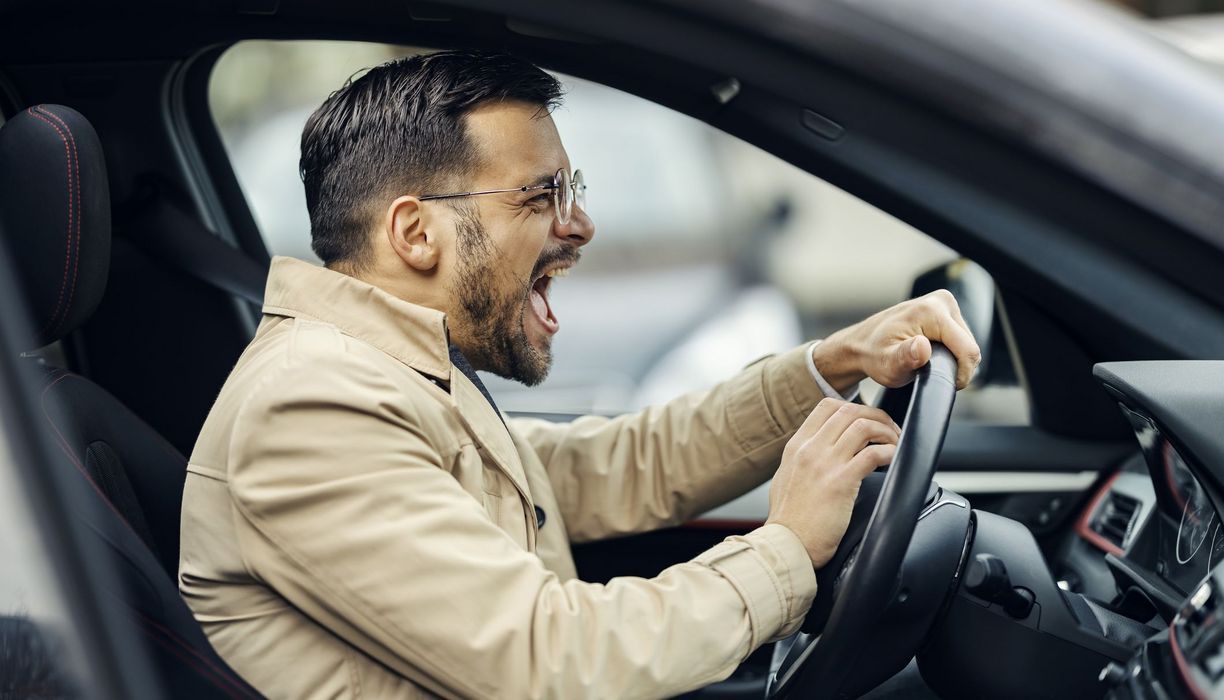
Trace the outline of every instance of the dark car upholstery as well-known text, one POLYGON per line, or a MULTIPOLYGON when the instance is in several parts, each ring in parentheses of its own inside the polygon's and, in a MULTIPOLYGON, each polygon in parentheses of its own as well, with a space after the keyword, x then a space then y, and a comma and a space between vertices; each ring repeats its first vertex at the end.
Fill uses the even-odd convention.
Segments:
MULTIPOLYGON (((217 656, 177 591, 179 514, 187 459, 111 394, 84 376, 42 364, 35 352, 29 360, 45 378, 38 409, 66 461, 55 466, 73 470, 88 483, 103 507, 81 511, 99 546, 112 552, 122 586, 115 597, 145 634, 170 697, 259 697, 217 656)), ((94 129, 80 113, 59 105, 37 105, 25 110, 0 127, 0 217, 36 332, 24 345, 32 351, 67 337, 94 312, 105 289, 110 261, 111 229, 110 200, 102 149, 94 129)))

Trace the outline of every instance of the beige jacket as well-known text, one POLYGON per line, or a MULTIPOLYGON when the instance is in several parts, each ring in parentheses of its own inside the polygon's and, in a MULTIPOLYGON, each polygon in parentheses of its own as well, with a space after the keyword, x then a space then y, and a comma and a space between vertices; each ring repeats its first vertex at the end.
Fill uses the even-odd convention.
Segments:
POLYGON ((468 379, 450 364, 444 314, 404 302, 356 279, 299 261, 278 257, 269 276, 263 322, 225 384, 204 426, 188 466, 181 525, 180 590, 218 652, 253 685, 271 697, 637 698, 673 695, 725 678, 757 645, 795 630, 815 594, 815 577, 800 540, 784 526, 770 525, 728 540, 653 579, 619 578, 604 586, 577 581, 569 544, 676 525, 768 479, 787 440, 821 396, 800 350, 758 362, 714 389, 618 419, 586 417, 567 424, 501 418, 468 379), (536 505, 547 515, 537 528, 536 505))

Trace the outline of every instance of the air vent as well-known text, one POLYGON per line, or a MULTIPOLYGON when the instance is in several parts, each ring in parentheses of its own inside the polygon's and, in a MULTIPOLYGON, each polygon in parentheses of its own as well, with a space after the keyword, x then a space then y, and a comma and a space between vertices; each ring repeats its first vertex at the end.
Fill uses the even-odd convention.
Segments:
POLYGON ((1138 514, 1140 506, 1139 500, 1111 491, 1098 509, 1091 526, 1093 530, 1121 549, 1128 540, 1128 535, 1138 514))

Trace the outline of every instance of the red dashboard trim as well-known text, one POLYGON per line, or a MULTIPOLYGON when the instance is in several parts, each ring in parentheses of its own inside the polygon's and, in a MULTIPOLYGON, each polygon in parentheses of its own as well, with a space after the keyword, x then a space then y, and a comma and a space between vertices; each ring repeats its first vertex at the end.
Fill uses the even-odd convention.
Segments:
POLYGON ((1184 685, 1196 700, 1207 700, 1205 696, 1193 680, 1187 663, 1180 648, 1177 638, 1177 632, 1174 624, 1170 624, 1169 631, 1169 638, 1174 660, 1184 685))
POLYGON ((1103 551, 1120 556, 1124 553, 1121 548, 1091 529, 1089 524, 1092 515, 1100 505, 1121 473, 1120 471, 1109 478, 1101 487, 1081 515, 1076 525, 1076 530, 1080 537, 1103 551))

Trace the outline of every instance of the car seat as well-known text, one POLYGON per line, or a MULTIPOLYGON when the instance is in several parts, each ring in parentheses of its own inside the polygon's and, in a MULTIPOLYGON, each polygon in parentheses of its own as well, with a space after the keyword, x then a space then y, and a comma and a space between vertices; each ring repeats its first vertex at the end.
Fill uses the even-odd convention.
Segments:
MULTIPOLYGON (((35 411, 42 416, 65 460, 54 467, 74 470, 102 505, 81 513, 99 546, 111 552, 122 590, 111 591, 146 636, 151 658, 161 674, 162 687, 174 698, 261 697, 218 657, 177 590, 179 519, 187 460, 170 444, 108 392, 82 375, 43 364, 34 353, 27 353, 44 380, 35 411)), ((33 351, 65 338, 91 315, 105 290, 110 261, 111 225, 109 190, 100 140, 89 122, 72 108, 56 105, 36 105, 22 112, 0 127, 0 221, 35 332, 23 345, 33 351)))

